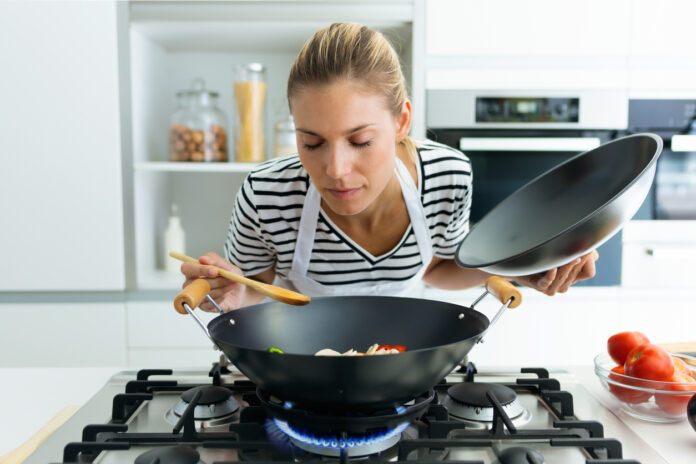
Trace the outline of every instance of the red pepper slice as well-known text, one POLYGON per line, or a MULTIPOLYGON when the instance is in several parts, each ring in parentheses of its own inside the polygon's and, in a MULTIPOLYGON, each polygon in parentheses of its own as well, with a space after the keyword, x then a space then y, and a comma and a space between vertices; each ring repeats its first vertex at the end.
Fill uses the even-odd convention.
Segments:
POLYGON ((394 349, 401 353, 405 352, 406 350, 405 346, 401 345, 381 345, 379 346, 378 346, 377 350, 383 350, 381 349, 388 350, 392 350, 394 349))

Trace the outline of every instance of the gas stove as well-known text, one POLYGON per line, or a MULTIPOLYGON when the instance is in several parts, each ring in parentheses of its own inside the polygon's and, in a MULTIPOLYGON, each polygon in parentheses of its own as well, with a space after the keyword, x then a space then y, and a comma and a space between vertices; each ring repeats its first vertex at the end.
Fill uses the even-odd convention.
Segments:
POLYGON ((629 439, 632 448, 624 450, 621 441, 605 435, 603 424, 592 419, 591 413, 601 406, 569 373, 560 372, 551 374, 544 368, 525 368, 508 372, 479 369, 472 363, 462 365, 431 389, 403 404, 349 409, 288 401, 260 390, 244 376, 222 360, 207 371, 142 370, 117 374, 74 416, 31 455, 26 463, 166 463, 299 462, 389 461, 428 464, 441 461, 461 464, 514 463, 657 463, 665 462, 636 436, 629 439), (624 451, 640 460, 624 458, 624 451))

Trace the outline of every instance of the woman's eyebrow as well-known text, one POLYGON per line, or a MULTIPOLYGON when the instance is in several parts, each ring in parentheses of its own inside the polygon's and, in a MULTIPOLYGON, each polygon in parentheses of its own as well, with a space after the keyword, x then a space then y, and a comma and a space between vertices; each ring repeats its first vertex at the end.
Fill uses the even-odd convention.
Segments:
MULTIPOLYGON (((367 123, 348 130, 343 134, 346 135, 359 131, 375 124, 376 123, 367 123)), ((307 134, 312 136, 321 137, 320 135, 314 132, 307 129, 300 128, 296 128, 296 130, 307 134)))

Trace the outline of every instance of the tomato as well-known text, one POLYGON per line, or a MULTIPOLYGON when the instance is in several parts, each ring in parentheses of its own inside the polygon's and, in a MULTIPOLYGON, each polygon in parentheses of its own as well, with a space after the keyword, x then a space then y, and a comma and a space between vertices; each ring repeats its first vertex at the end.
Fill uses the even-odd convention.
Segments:
POLYGON ((646 344, 637 347, 630 351, 626 359, 624 366, 626 375, 648 380, 667 381, 671 378, 674 373, 674 365, 672 358, 666 350, 659 346, 651 344, 646 344))
POLYGON ((378 346, 377 350, 382 350, 382 349, 386 350, 390 350, 394 349, 401 353, 406 351, 406 348, 402 345, 382 345, 378 346))
POLYGON ((650 343, 649 339, 643 333, 634 331, 627 331, 618 333, 610 337, 607 342, 607 350, 612 359, 619 365, 623 365, 629 352, 637 346, 650 343))
POLYGON ((686 376, 693 377, 692 371, 683 359, 672 355, 672 359, 675 367, 675 374, 681 374, 686 376))
MULTIPOLYGON (((658 406, 664 411, 670 414, 675 415, 686 414, 687 404, 693 395, 685 394, 679 394, 655 393, 655 400, 658 406)), ((670 380, 670 382, 678 382, 678 385, 670 385, 669 388, 672 391, 687 392, 692 392, 696 393, 696 380, 689 376, 681 374, 675 373, 670 380)))
MULTIPOLYGON (((627 403, 635 404, 648 401, 652 395, 649 393, 629 388, 622 387, 608 382, 609 389, 618 399, 627 403)), ((613 380, 617 382, 630 385, 633 385, 637 382, 631 382, 631 379, 621 376, 625 375, 624 370, 624 366, 616 366, 611 371, 616 374, 609 374, 609 379, 613 380)))

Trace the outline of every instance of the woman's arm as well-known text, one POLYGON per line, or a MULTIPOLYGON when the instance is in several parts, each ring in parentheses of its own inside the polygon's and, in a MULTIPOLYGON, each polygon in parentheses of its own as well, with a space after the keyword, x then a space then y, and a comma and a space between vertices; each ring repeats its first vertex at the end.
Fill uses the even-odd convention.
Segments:
MULTIPOLYGON (((522 285, 530 287, 549 295, 553 295, 557 292, 562 293, 566 292, 574 283, 594 277, 595 273, 595 262, 598 257, 597 251, 593 251, 561 267, 537 274, 526 276, 507 278, 522 285)), ((483 284, 491 274, 477 269, 463 268, 459 267, 453 259, 446 259, 435 257, 431 262, 423 278, 425 282, 433 287, 450 290, 465 289, 483 284)))

